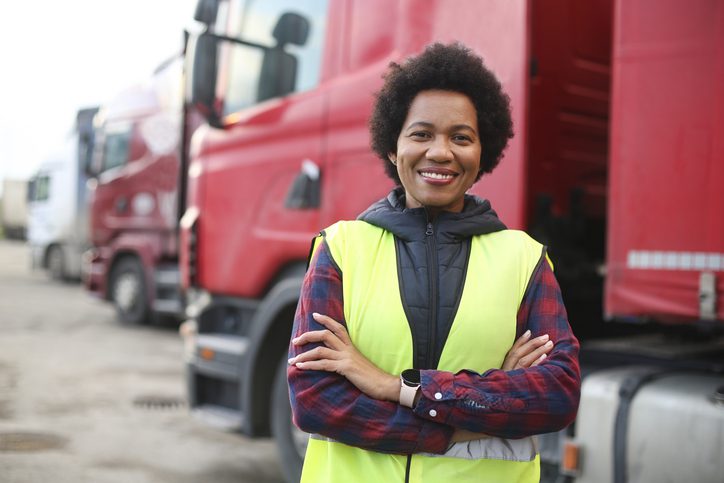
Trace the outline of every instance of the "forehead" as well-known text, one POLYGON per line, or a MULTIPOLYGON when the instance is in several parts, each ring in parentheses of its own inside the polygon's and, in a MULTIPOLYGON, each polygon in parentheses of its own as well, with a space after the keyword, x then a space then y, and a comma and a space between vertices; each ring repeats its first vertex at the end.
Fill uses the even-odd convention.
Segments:
POLYGON ((403 128, 415 122, 423 122, 436 126, 464 124, 477 130, 477 112, 470 98, 464 94, 458 92, 441 90, 426 90, 418 93, 412 101, 403 128))

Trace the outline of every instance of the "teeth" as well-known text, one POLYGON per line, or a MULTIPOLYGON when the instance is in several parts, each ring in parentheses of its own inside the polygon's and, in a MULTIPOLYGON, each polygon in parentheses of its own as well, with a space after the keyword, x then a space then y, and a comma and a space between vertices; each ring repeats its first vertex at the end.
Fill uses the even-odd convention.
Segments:
POLYGON ((452 179, 453 175, 442 174, 436 173, 424 172, 419 173, 424 177, 434 179, 452 179))

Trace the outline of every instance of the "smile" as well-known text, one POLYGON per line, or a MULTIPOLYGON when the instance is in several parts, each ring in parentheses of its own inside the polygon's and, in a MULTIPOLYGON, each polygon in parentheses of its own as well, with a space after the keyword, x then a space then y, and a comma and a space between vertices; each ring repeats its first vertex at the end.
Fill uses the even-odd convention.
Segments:
POLYGON ((456 174, 446 174, 434 172, 420 171, 419 173, 422 177, 430 179, 441 180, 450 180, 457 176, 456 174))

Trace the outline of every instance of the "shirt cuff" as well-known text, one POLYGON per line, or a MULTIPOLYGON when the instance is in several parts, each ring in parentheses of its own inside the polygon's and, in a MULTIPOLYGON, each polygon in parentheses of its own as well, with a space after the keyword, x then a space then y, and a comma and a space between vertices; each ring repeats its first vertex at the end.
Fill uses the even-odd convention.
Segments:
POLYGON ((419 417, 442 424, 446 424, 453 409, 454 405, 448 403, 455 400, 454 383, 454 374, 450 372, 427 370, 420 370, 421 379, 420 396, 417 403, 414 408, 414 413, 419 417))

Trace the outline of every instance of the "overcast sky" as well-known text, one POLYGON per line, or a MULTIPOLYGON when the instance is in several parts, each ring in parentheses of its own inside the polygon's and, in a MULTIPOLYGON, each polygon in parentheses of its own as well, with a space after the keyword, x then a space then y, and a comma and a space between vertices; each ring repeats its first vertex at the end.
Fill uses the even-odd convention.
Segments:
POLYGON ((71 128, 77 109, 101 104, 122 90, 150 76, 156 66, 182 48, 183 27, 191 24, 196 0, 22 0, 4 3, 0 20, 0 62, 2 66, 0 80, 0 181, 5 178, 28 178, 47 154, 57 149, 71 128))

